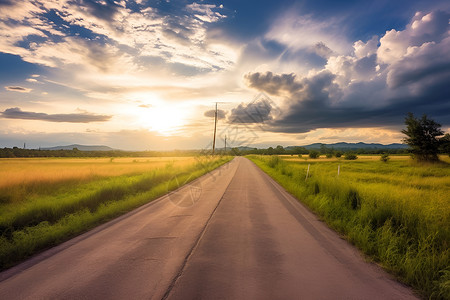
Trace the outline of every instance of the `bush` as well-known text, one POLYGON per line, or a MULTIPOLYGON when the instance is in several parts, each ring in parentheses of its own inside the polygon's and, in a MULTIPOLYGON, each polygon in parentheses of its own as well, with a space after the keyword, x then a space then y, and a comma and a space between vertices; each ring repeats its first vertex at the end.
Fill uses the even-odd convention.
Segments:
POLYGON ((326 156, 326 158, 332 158, 333 155, 331 153, 327 153, 326 156))
POLYGON ((380 161, 385 162, 387 162, 390 158, 388 153, 385 153, 381 155, 380 160, 380 161))
POLYGON ((337 158, 340 158, 342 156, 342 152, 341 151, 337 151, 335 154, 336 159, 337 158))
POLYGON ((319 158, 320 154, 318 151, 312 150, 309 152, 309 157, 313 159, 315 159, 319 158))
POLYGON ((348 160, 356 160, 358 158, 356 154, 349 152, 347 152, 344 156, 345 159, 348 160))
POLYGON ((298 157, 301 158, 302 158, 302 154, 298 154, 298 157))

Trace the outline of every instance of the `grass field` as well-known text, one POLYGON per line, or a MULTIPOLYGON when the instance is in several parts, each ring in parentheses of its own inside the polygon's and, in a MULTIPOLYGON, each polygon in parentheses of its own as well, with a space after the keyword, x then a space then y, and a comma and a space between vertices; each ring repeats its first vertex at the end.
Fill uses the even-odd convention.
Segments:
POLYGON ((450 299, 450 161, 448 157, 443 157, 444 162, 440 164, 419 165, 406 156, 394 156, 386 163, 380 161, 378 156, 361 156, 355 161, 347 161, 340 159, 306 159, 295 156, 250 156, 249 158, 287 189, 291 193, 307 205, 333 228, 342 234, 371 258, 420 292, 425 298, 438 299, 450 299), (307 177, 308 164, 309 173, 307 177))
POLYGON ((161 157, 157 158, 76 158, 0 159, 0 269, 4 269, 41 250, 62 242, 97 225, 146 203, 178 187, 177 182, 169 180, 175 176, 182 182, 193 180, 230 160, 230 157, 161 157))

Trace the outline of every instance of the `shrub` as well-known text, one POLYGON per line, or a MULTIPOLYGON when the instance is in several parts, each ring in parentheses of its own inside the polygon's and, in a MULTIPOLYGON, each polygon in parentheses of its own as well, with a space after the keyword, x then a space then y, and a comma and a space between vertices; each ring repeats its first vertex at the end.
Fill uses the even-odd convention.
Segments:
POLYGON ((355 153, 347 152, 344 156, 345 159, 348 160, 356 160, 358 158, 356 154, 355 153))
POLYGON ((388 153, 385 153, 381 155, 380 160, 380 161, 385 162, 389 161, 390 158, 388 153))
POLYGON ((320 154, 318 151, 312 150, 309 152, 309 157, 313 159, 315 159, 319 158, 320 154))
POLYGON ((333 155, 331 153, 327 153, 326 156, 326 158, 332 158, 333 155))
POLYGON ((340 158, 342 156, 342 152, 341 151, 337 151, 335 154, 336 158, 340 158))

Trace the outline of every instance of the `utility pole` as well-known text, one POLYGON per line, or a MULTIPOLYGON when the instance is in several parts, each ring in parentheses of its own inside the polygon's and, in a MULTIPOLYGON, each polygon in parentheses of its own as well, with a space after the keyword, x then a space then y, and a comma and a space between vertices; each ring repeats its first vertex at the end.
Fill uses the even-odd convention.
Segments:
POLYGON ((217 124, 218 114, 218 110, 217 106, 218 104, 216 101, 215 112, 215 116, 214 114, 215 120, 214 129, 213 146, 212 153, 214 156, 215 152, 215 148, 216 132, 217 124))
POLYGON ((215 152, 215 149, 216 133, 218 118, 218 103, 229 103, 227 102, 215 102, 215 110, 214 117, 215 121, 214 126, 214 135, 213 140, 212 153, 214 156, 215 152))
POLYGON ((227 142, 226 144, 227 140, 227 136, 225 134, 225 154, 226 156, 227 144, 227 142))

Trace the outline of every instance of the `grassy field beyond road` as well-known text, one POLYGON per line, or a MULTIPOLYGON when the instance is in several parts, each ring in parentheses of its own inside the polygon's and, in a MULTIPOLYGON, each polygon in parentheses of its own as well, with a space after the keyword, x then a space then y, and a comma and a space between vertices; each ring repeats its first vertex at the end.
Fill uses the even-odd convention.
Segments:
POLYGON ((357 161, 349 161, 334 159, 307 160, 291 156, 250 156, 249 158, 287 189, 292 194, 306 204, 330 225, 377 262, 419 291, 424 297, 434 299, 450 299, 450 166, 448 160, 440 164, 418 165, 407 157, 392 156, 390 161, 386 163, 380 161, 378 156, 359 157, 357 161))
POLYGON ((231 159, 231 157, 161 157, 159 158, 89 158, 91 159, 79 158, 0 159, 0 269, 4 269, 45 248, 55 245, 110 219, 148 202, 178 187, 178 183, 192 180, 218 167, 231 159), (177 181, 169 180, 177 175, 177 181))

